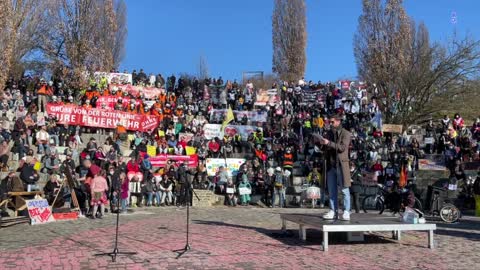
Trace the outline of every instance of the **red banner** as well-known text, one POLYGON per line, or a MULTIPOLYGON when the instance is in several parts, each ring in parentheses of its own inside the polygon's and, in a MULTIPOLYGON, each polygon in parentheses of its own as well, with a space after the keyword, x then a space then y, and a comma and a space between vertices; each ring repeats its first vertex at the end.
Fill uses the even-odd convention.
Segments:
POLYGON ((198 165, 198 158, 197 154, 188 156, 189 155, 170 155, 163 154, 152 157, 150 157, 150 161, 153 167, 165 167, 166 164, 168 160, 171 160, 175 162, 181 162, 188 161, 188 166, 191 168, 196 168, 198 165))
POLYGON ((126 91, 133 96, 136 97, 141 93, 142 94, 148 99, 153 99, 158 96, 159 96, 161 92, 165 92, 165 90, 161 88, 149 87, 138 86, 126 85, 118 85, 110 84, 109 87, 110 91, 114 88, 112 87, 117 87, 118 90, 123 91, 127 90, 126 91))
POLYGON ((151 131, 157 127, 159 122, 156 116, 136 114, 112 110, 105 110, 96 108, 88 109, 74 105, 61 105, 47 104, 47 115, 54 115, 60 124, 76 125, 94 127, 115 129, 120 122, 127 130, 136 130, 144 132, 148 132, 151 131))

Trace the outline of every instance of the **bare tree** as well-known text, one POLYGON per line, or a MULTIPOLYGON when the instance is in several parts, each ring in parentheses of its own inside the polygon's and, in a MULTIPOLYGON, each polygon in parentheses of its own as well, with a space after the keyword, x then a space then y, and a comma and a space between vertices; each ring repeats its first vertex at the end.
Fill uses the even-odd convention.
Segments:
POLYGON ((202 80, 209 77, 209 71, 207 61, 205 57, 206 56, 202 56, 204 55, 200 56, 198 68, 198 75, 199 79, 203 79, 202 80))
POLYGON ((478 75, 480 70, 480 43, 467 38, 462 41, 454 41, 447 50, 445 46, 430 43, 428 30, 422 22, 417 28, 415 23, 406 13, 403 6, 402 0, 363 0, 363 12, 359 19, 358 30, 354 37, 354 53, 357 64, 358 73, 361 78, 377 85, 379 92, 379 99, 387 122, 406 124, 425 119, 442 109, 442 104, 463 90, 458 87, 458 83, 478 75))
POLYGON ((1 51, 0 56, 0 64, 2 68, 0 70, 0 90, 3 90, 7 79, 9 74, 10 63, 12 51, 12 46, 9 40, 10 35, 12 27, 12 21, 8 18, 11 16, 12 10, 11 1, 0 1, 0 10, 3 12, 0 12, 0 47, 1 51))
POLYGON ((99 70, 108 71, 118 66, 123 56, 125 44, 126 28, 126 9, 124 0, 53 0, 52 4, 49 9, 49 17, 55 20, 51 23, 56 26, 49 33, 45 39, 43 50, 50 59, 56 68, 61 67, 64 77, 77 87, 85 86, 86 82, 85 73, 99 70), (117 12, 121 13, 117 18, 117 12))
POLYGON ((281 80, 297 80, 304 76, 306 64, 306 45, 307 41, 306 22, 306 6, 304 0, 275 0, 272 21, 272 36, 273 50, 272 71, 278 75, 281 80))
POLYGON ((23 58, 29 55, 33 50, 39 46, 39 35, 45 26, 43 23, 43 11, 46 1, 44 0, 4 0, 0 2, 0 46, 1 50, 0 59, 0 64, 2 68, 0 72, 0 89, 4 89, 4 84, 8 76, 18 76, 23 73, 24 67, 22 62, 23 58))
POLYGON ((116 23, 115 42, 113 45, 113 67, 117 69, 125 56, 126 52, 126 40, 128 32, 127 27, 127 10, 126 5, 124 0, 115 1, 115 15, 116 23))

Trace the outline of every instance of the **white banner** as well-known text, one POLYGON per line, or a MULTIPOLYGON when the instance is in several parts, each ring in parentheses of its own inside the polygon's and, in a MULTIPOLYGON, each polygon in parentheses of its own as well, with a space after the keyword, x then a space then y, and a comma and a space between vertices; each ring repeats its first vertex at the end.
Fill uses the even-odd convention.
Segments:
POLYGON ((278 94, 278 90, 276 89, 271 89, 267 90, 259 89, 256 94, 256 101, 254 105, 257 106, 264 106, 268 105, 272 106, 280 102, 280 97, 278 94))
POLYGON ((206 161, 207 176, 215 176, 221 166, 227 168, 228 175, 231 176, 235 176, 239 170, 241 165, 245 163, 246 160, 244 159, 226 158, 228 159, 211 158, 207 158, 206 161))
POLYGON ((221 129, 221 124, 205 124, 203 128, 205 138, 210 140, 216 137, 221 138, 223 138, 223 133, 221 129))
MULTIPOLYGON (((267 122, 268 113, 265 111, 240 111, 234 110, 233 112, 236 119, 239 121, 245 116, 247 117, 249 121, 258 122, 267 122)), ((212 109, 210 113, 210 120, 220 119, 221 120, 225 119, 225 117, 227 110, 225 109, 212 109)))
POLYGON ((96 81, 99 82, 102 77, 106 77, 109 84, 123 84, 121 85, 128 84, 132 84, 132 74, 126 73, 118 73, 100 72, 95 72, 94 75, 96 81))
POLYGON ((222 132, 221 124, 207 124, 203 126, 204 132, 204 137, 209 140, 215 138, 215 137, 222 138, 223 138, 225 132, 226 133, 232 137, 239 133, 244 141, 245 140, 246 140, 251 133, 256 132, 254 131, 258 128, 254 126, 240 125, 230 125, 226 126, 224 132, 222 132))

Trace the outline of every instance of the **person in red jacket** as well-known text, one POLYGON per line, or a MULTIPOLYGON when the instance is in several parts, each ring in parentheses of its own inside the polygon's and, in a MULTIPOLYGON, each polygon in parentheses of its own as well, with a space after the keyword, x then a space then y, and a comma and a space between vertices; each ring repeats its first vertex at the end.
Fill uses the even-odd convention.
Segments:
POLYGON ((457 113, 454 118, 453 123, 453 128, 456 130, 461 130, 464 125, 464 121, 462 117, 457 113))
POLYGON ((140 172, 139 162, 138 162, 133 156, 127 164, 127 175, 130 172, 140 172))
POLYGON ((379 158, 378 158, 375 164, 371 167, 371 171, 377 176, 378 182, 382 182, 383 180, 383 173, 384 169, 381 163, 381 159, 379 158))
POLYGON ((379 138, 383 136, 382 131, 374 127, 373 130, 372 136, 375 138, 379 138))

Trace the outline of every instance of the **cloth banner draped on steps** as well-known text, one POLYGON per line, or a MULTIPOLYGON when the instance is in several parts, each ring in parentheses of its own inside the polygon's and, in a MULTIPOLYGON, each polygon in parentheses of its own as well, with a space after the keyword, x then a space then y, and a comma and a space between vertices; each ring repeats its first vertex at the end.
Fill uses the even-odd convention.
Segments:
POLYGON ((83 126, 104 128, 108 128, 112 129, 116 128, 118 123, 119 123, 129 130, 136 130, 144 132, 148 132, 151 131, 157 127, 159 122, 157 117, 150 115, 134 114, 126 112, 110 110, 104 110, 96 108, 87 109, 76 105, 61 105, 47 104, 47 112, 49 116, 54 115, 60 124, 76 125, 83 126))

